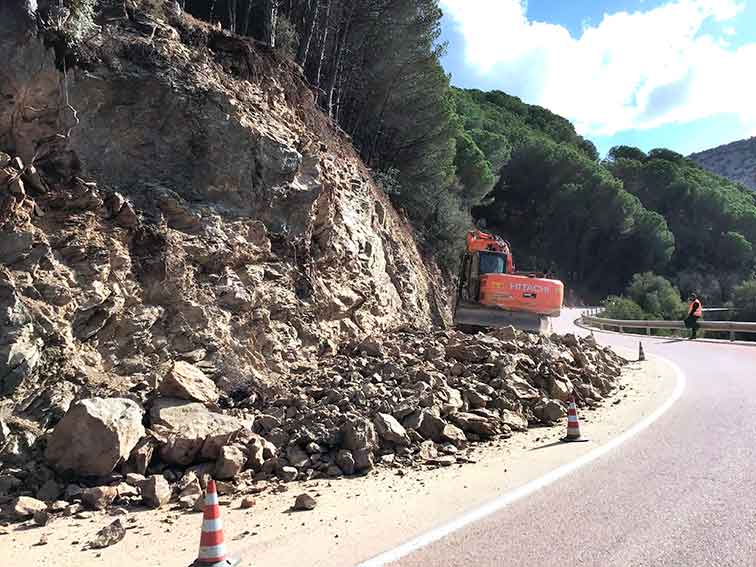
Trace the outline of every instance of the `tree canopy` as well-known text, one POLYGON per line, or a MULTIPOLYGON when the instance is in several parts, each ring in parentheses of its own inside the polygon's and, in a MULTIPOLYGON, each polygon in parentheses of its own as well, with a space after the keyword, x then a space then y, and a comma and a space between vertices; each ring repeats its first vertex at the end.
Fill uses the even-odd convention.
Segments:
POLYGON ((464 246, 464 234, 474 223, 483 224, 511 241, 520 267, 548 269, 585 297, 597 299, 623 291, 635 275, 651 271, 666 277, 684 293, 696 291, 711 303, 729 300, 736 285, 753 277, 756 240, 756 195, 708 172, 674 151, 661 148, 646 152, 630 146, 617 146, 601 161, 593 142, 579 135, 567 119, 500 91, 465 90, 452 87, 439 61, 446 47, 440 41, 442 12, 435 0, 188 0, 184 5, 193 15, 265 42, 300 65, 323 110, 349 135, 379 183, 412 222, 421 244, 452 271, 464 246))

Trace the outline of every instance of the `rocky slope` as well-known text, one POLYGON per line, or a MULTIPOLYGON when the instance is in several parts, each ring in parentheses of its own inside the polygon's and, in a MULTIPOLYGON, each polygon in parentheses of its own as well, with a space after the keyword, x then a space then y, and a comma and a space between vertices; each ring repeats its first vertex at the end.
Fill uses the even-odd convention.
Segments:
POLYGON ((0 394, 28 406, 27 398, 51 382, 68 396, 122 393, 159 379, 175 360, 190 360, 221 384, 224 394, 239 397, 283 382, 291 367, 336 347, 338 343, 410 322, 424 327, 444 320, 448 303, 419 254, 408 229, 376 187, 349 144, 315 108, 311 94, 294 67, 274 54, 258 52, 254 45, 179 14, 169 15, 146 5, 111 2, 98 19, 100 25, 75 52, 45 47, 21 0, 0 5, 0 151, 5 151, 0 178, 0 305, 11 318, 1 323, 0 394))
POLYGON ((449 303, 436 268, 420 256, 410 231, 376 187, 347 140, 317 109, 297 69, 278 55, 164 8, 174 3, 100 1, 96 26, 74 43, 61 38, 71 14, 42 11, 42 29, 23 0, 0 2, 0 415, 0 503, 9 517, 46 522, 49 514, 133 502, 159 507, 172 500, 194 508, 209 475, 224 480, 221 490, 263 490, 267 482, 365 472, 375 465, 452 464, 468 444, 564 417, 566 399, 574 394, 587 406, 611 391, 623 361, 588 341, 524 336, 511 330, 473 337, 442 329, 449 303))
POLYGON ((745 140, 741 140, 690 155, 689 158, 713 173, 742 184, 756 191, 756 137, 745 140))

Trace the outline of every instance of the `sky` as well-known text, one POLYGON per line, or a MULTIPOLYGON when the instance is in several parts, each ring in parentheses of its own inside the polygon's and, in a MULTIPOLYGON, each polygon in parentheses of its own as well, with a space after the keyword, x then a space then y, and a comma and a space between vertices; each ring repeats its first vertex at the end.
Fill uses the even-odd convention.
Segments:
POLYGON ((756 135, 756 0, 439 0, 444 11, 443 38, 449 45, 443 64, 455 86, 485 90, 498 89, 517 96, 527 103, 541 105, 571 120, 580 134, 592 140, 603 156, 613 145, 632 145, 647 150, 662 146, 687 154, 756 135))

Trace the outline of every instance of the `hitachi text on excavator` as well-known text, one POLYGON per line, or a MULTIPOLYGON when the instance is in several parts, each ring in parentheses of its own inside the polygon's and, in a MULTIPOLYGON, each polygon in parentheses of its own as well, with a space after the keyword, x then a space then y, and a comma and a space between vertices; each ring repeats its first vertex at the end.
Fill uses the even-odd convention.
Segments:
POLYGON ((454 324, 459 327, 500 327, 511 325, 522 330, 544 333, 551 332, 550 317, 558 317, 563 304, 564 286, 561 281, 546 278, 541 273, 516 271, 509 243, 495 235, 476 230, 468 232, 465 252, 463 256, 454 312, 454 324))

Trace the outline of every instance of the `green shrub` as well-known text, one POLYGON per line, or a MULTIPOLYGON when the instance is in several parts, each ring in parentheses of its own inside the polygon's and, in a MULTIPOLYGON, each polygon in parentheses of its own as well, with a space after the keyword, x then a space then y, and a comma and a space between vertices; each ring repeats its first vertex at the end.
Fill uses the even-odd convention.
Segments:
POLYGON ((648 316, 645 318, 672 320, 679 320, 685 317, 686 311, 686 306, 681 299, 679 291, 666 279, 650 272, 635 274, 626 290, 627 296, 648 316))
POLYGON ((624 297, 611 296, 603 302, 603 311, 601 316, 608 319, 631 320, 646 320, 648 318, 641 306, 631 299, 624 297))

